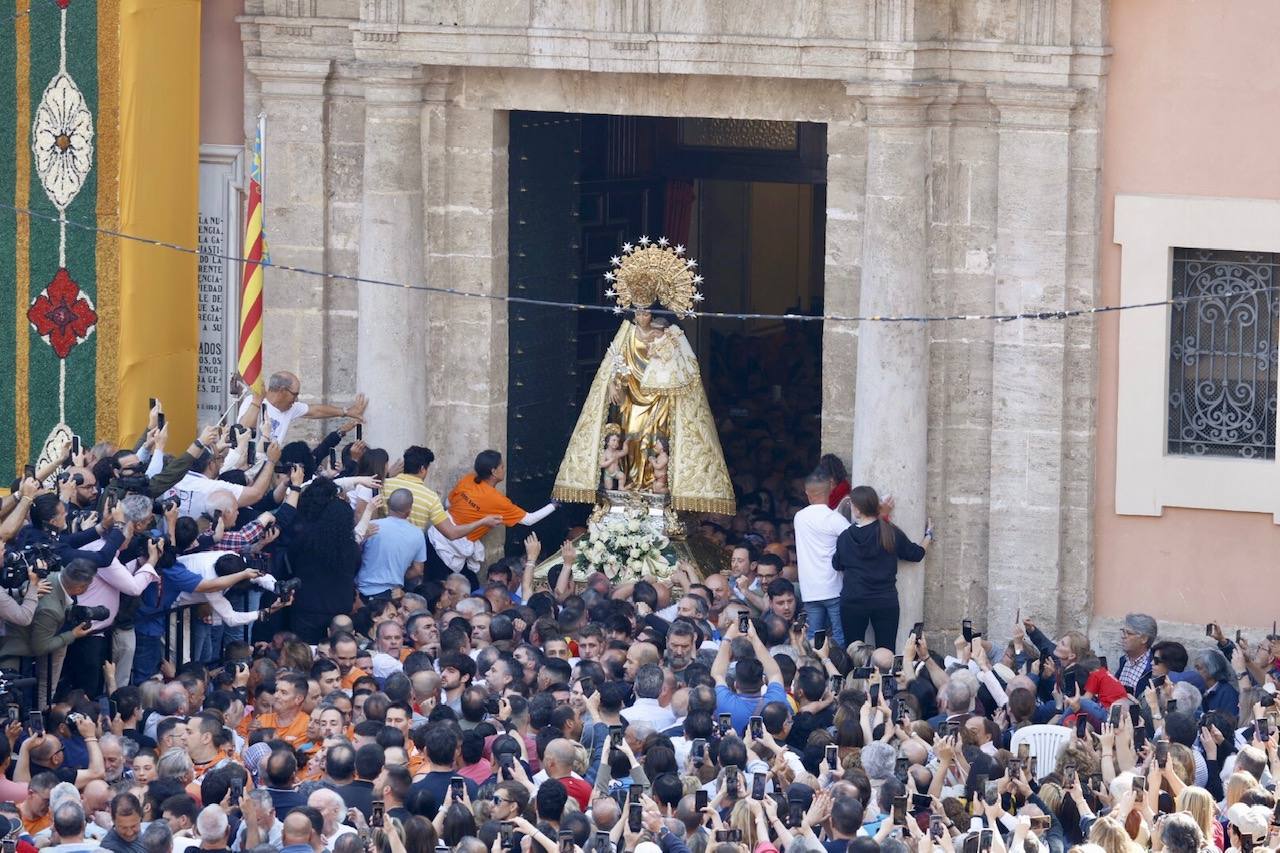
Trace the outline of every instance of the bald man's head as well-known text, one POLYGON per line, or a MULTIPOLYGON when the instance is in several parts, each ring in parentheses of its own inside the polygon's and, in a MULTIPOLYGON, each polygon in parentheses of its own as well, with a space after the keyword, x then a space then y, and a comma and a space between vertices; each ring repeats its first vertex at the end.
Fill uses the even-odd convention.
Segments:
POLYGON ((207 495, 205 500, 207 509, 211 514, 213 510, 220 510, 224 518, 228 519, 228 524, 233 524, 238 510, 237 500, 230 490, 218 489, 207 495))
POLYGON ((572 770, 576 754, 576 750, 573 742, 563 738, 558 738, 551 741, 545 748, 543 763, 547 768, 549 775, 554 774, 553 778, 561 778, 568 775, 572 770))
POLYGON ((306 814, 296 811, 287 815, 283 823, 282 838, 285 846, 299 844, 307 845, 311 844, 314 831, 312 822, 306 814))
POLYGON ((387 503, 388 511, 395 516, 403 518, 408 517, 412 510, 413 504, 413 495, 408 489, 396 489, 389 497, 387 503))

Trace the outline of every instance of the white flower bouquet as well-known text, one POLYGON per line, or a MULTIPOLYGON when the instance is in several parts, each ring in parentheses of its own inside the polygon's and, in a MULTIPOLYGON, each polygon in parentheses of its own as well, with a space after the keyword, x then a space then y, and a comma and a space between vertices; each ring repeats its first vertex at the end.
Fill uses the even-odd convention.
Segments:
POLYGON ((584 580, 594 572, 601 572, 613 584, 631 582, 651 576, 663 581, 671 576, 676 560, 667 537, 658 532, 644 509, 630 509, 623 512, 612 512, 589 524, 588 534, 577 543, 577 555, 574 567, 575 579, 584 580))

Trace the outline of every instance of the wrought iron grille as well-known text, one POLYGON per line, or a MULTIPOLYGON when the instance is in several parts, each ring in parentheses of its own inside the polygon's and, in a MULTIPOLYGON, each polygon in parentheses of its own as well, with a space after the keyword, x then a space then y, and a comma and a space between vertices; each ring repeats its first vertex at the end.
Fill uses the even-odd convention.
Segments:
POLYGON ((1277 387, 1277 347, 1280 342, 1280 294, 1274 291, 1279 254, 1174 248, 1172 271, 1172 296, 1189 300, 1172 308, 1168 410, 1168 453, 1179 455, 1274 459, 1276 451, 1277 387))

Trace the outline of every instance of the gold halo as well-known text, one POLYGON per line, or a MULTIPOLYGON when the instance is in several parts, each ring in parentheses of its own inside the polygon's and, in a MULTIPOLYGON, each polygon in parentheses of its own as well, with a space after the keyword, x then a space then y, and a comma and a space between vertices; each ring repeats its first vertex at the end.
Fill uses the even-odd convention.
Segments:
POLYGON ((696 272, 697 262, 683 257, 683 247, 671 247, 665 239, 654 244, 643 237, 639 246, 625 245, 622 258, 613 258, 615 270, 605 276, 611 287, 605 294, 615 297, 620 308, 646 309, 656 302, 680 316, 692 315, 695 304, 704 298, 697 288, 702 279, 696 272))

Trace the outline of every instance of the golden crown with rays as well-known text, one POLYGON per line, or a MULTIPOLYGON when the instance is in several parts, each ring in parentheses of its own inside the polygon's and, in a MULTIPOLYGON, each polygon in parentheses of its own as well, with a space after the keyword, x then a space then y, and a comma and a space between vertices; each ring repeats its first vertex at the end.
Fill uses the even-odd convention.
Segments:
POLYGON ((685 249, 683 245, 672 246, 666 237, 654 241, 643 235, 636 244, 624 243, 621 256, 611 257, 612 270, 604 275, 609 286, 604 295, 617 299, 619 313, 625 308, 646 309, 657 302, 678 316, 691 316, 694 312, 694 306, 704 299, 698 288, 704 279, 697 271, 698 261, 684 257, 685 249))

